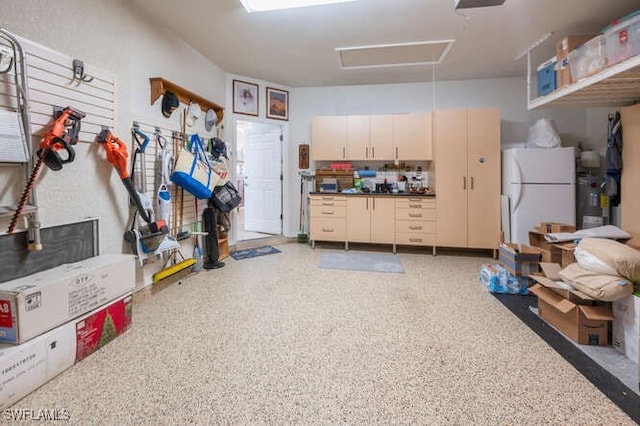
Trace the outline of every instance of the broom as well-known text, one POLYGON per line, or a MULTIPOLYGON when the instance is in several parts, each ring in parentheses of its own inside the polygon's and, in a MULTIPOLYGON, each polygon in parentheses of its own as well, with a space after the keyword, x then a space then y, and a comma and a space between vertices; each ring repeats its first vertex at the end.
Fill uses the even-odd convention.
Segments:
POLYGON ((297 236, 297 241, 300 243, 306 243, 308 240, 308 235, 304 231, 304 204, 303 206, 304 199, 303 195, 304 183, 304 179, 301 175, 300 196, 300 223, 299 232, 297 236))

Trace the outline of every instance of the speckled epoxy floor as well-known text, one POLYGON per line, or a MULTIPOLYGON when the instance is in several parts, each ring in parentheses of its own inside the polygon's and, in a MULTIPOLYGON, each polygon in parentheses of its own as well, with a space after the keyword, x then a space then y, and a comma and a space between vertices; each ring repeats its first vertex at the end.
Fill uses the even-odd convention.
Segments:
POLYGON ((69 410, 73 422, 90 424, 275 423, 564 424, 631 424, 635 423, 576 370, 476 282, 479 265, 491 259, 459 255, 399 254, 406 274, 371 273, 316 268, 323 249, 294 243, 277 246, 283 253, 237 261, 227 259, 225 268, 202 272, 183 282, 169 287, 134 305, 134 328, 15 405, 13 409, 63 408, 69 410))

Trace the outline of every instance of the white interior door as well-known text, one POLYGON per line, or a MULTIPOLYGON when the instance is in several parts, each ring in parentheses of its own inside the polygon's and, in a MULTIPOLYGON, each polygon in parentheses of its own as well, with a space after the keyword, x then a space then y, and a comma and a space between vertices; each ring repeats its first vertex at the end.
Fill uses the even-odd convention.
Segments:
POLYGON ((245 211, 244 213, 245 231, 258 232, 272 234, 281 234, 282 228, 281 214, 282 210, 282 187, 281 183, 282 163, 281 141, 282 131, 281 126, 262 123, 252 123, 247 129, 244 150, 244 157, 245 161, 244 176, 245 211))

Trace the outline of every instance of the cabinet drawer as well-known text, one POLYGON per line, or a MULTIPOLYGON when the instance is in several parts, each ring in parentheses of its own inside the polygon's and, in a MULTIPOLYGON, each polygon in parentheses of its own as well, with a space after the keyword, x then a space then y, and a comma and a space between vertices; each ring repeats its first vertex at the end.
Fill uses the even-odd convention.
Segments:
POLYGON ((402 220, 400 221, 396 221, 396 232, 399 233, 415 234, 426 233, 436 233, 436 221, 408 221, 402 220))
POLYGON ((396 200, 396 208, 407 208, 430 209, 436 209, 436 200, 432 198, 420 197, 405 197, 396 200))
POLYGON ((397 208, 396 211, 396 220, 422 221, 436 221, 436 209, 431 209, 397 208))
POLYGON ((322 205, 310 205, 310 217, 324 218, 322 217, 331 218, 333 217, 338 218, 346 218, 346 206, 322 205))
POLYGON ((396 235, 396 244, 405 245, 422 245, 433 246, 435 243, 435 234, 424 233, 420 234, 416 233, 410 233, 398 232, 396 235))
POLYGON ((321 196, 314 195, 310 197, 310 206, 346 206, 346 197, 342 196, 325 195, 321 196))
POLYGON ((324 219, 326 218, 318 219, 312 218, 310 222, 310 237, 312 240, 325 241, 346 241, 346 219, 324 219))

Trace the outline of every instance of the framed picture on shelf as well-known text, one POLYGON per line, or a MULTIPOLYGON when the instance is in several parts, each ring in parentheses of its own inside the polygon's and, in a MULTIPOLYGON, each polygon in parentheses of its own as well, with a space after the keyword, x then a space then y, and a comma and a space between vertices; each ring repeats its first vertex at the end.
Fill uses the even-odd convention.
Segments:
POLYGON ((259 94, 259 85, 234 79, 233 82, 233 112, 236 113, 254 116, 258 116, 259 94))
POLYGON ((266 90, 267 110, 266 117, 271 119, 288 120, 289 115, 288 112, 288 103, 289 91, 267 87, 266 90))

